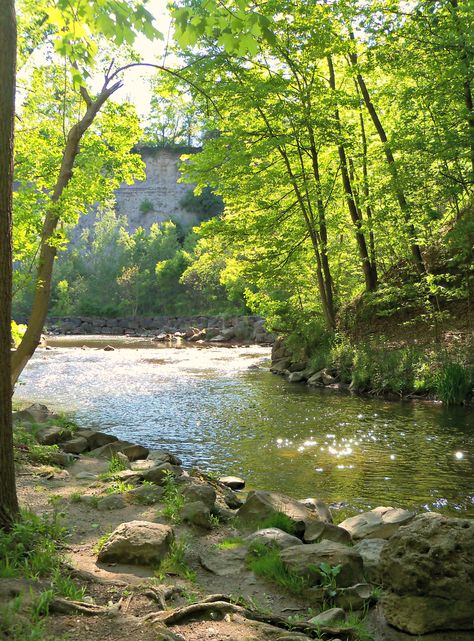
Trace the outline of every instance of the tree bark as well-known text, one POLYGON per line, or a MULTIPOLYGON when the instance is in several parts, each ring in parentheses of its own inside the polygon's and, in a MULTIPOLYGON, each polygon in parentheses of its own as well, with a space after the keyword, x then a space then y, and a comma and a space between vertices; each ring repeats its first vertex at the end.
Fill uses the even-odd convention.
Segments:
POLYGON ((14 118, 15 106, 16 44, 16 26, 14 0, 3 0, 0 4, 0 68, 1 80, 0 103, 0 529, 9 529, 18 513, 13 454, 11 362, 11 308, 12 286, 12 197, 14 118))
MULTIPOLYGON (((420 247, 414 240, 416 234, 413 222, 410 217, 410 207, 400 183, 397 165, 384 128, 376 110, 372 102, 367 86, 363 77, 357 69, 358 61, 357 52, 353 51, 349 55, 352 67, 356 70, 356 78, 362 94, 365 104, 383 147, 386 159, 392 178, 395 195, 399 204, 410 239, 410 246, 413 260, 418 271, 422 274, 425 270, 424 263, 420 247)), ((354 34, 351 31, 350 38, 355 41, 354 34)))
POLYGON ((11 378, 13 387, 39 343, 47 315, 50 296, 53 265, 57 250, 53 243, 55 233, 60 219, 60 208, 57 204, 72 177, 75 160, 79 151, 79 144, 82 137, 94 120, 99 111, 108 98, 122 85, 121 80, 109 87, 105 84, 99 96, 92 102, 84 88, 82 94, 87 105, 86 111, 82 119, 69 130, 58 177, 51 199, 51 205, 46 214, 41 237, 36 282, 31 314, 28 323, 27 329, 19 346, 12 356, 12 365, 11 378))
MULTIPOLYGON (((342 141, 342 132, 341 121, 338 107, 336 106, 334 112, 334 116, 336 123, 336 127, 339 135, 338 152, 340 160, 341 176, 344 190, 349 211, 355 230, 359 254, 362 264, 362 270, 364 275, 366 291, 375 291, 377 283, 372 267, 365 237, 362 227, 362 221, 358 209, 350 178, 347 157, 344 145, 342 141)), ((331 88, 334 92, 336 88, 334 68, 331 55, 327 57, 330 77, 329 82, 331 88)))

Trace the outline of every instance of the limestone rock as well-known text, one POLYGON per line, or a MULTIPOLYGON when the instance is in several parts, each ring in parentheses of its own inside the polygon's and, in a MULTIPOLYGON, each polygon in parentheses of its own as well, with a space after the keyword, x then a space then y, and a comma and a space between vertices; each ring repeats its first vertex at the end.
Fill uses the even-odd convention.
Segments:
POLYGON ((307 525, 304 534, 303 539, 305 543, 315 543, 324 540, 329 540, 347 545, 351 545, 351 535, 347 530, 329 523, 325 523, 324 521, 313 521, 307 525))
POLYGON ((261 491, 250 491, 243 506, 237 511, 237 517, 244 526, 249 526, 257 524, 273 516, 278 513, 283 513, 293 522, 296 535, 302 535, 308 523, 318 518, 316 513, 312 512, 308 507, 301 503, 284 495, 275 492, 261 491))
POLYGON ((60 448, 65 452, 75 454, 79 454, 83 452, 88 449, 88 443, 86 439, 82 437, 77 437, 69 440, 60 444, 60 448))
POLYGON ((185 486, 182 492, 186 503, 201 502, 208 507, 211 511, 216 501, 216 492, 210 485, 192 482, 185 486))
POLYGON ((218 490, 218 499, 224 502, 226 506, 233 510, 238 509, 245 503, 233 490, 226 486, 221 486, 218 490))
POLYGON ((91 456, 98 458, 103 458, 110 459, 118 453, 123 453, 124 448, 134 445, 128 441, 116 440, 108 443, 91 451, 91 456))
POLYGON ((372 583, 379 584, 383 581, 379 569, 381 552, 386 543, 386 539, 362 539, 353 546, 360 554, 362 556, 364 568, 364 572, 366 579, 372 583))
POLYGON ((101 549, 98 556, 98 561, 105 562, 130 563, 140 565, 155 565, 162 561, 168 553, 174 537, 173 530, 169 526, 143 521, 132 521, 118 526, 101 549))
POLYGON ((366 583, 359 583, 349 587, 338 589, 335 599, 335 604, 347 611, 364 610, 367 606, 372 597, 372 589, 370 585, 366 583))
POLYGON ((277 374, 284 374, 291 363, 291 358, 282 358, 282 359, 272 362, 270 369, 271 372, 277 374))
POLYGON ((339 526, 349 531, 352 536, 353 540, 368 538, 388 539, 397 531, 399 527, 408 523, 414 518, 415 514, 414 512, 398 508, 386 507, 378 507, 368 512, 362 513, 344 520, 339 526))
POLYGON ((306 380, 304 373, 301 371, 294 371, 296 372, 291 372, 287 380, 291 383, 298 383, 302 382, 306 380))
POLYGON ((212 527, 210 520, 210 510, 208 506, 201 501, 193 501, 195 502, 186 503, 181 510, 181 516, 184 522, 187 522, 202 528, 211 529, 212 527))
POLYGON ((245 547, 223 550, 204 550, 199 556, 199 560, 202 566, 207 570, 218 576, 232 576, 245 570, 246 569, 245 562, 247 551, 245 547))
POLYGON ((126 507, 127 503, 124 497, 120 494, 111 494, 97 501, 97 509, 101 511, 113 510, 122 509, 126 507))
POLYGON ((273 545, 281 549, 284 549, 298 545, 302 545, 302 541, 296 537, 287 533, 277 528, 264 528, 266 529, 258 530, 244 538, 249 543, 257 542, 268 546, 273 545))
POLYGON ((336 623, 345 621, 345 613, 343 609, 339 608, 331 608, 324 611, 309 620, 308 623, 317 626, 330 626, 336 623))
POLYGON ((169 463, 163 463, 157 465, 142 473, 142 477, 144 480, 152 482, 158 485, 162 485, 166 477, 171 473, 174 477, 179 473, 179 469, 169 463))
POLYGON ((127 492, 126 495, 127 499, 131 502, 146 505, 151 505, 155 503, 159 502, 163 495, 163 488, 156 485, 142 485, 127 492))
POLYGON ((219 478, 219 482, 233 490, 240 490, 244 489, 245 485, 245 480, 235 476, 224 476, 219 478))
POLYGON ((381 553, 380 568, 384 583, 384 591, 381 601, 386 619, 392 625, 411 634, 422 634, 439 630, 474 630, 474 519, 450 518, 432 512, 417 516, 408 526, 399 529, 386 544, 381 553))
POLYGON ((38 442, 43 445, 53 445, 58 444, 63 441, 70 439, 72 435, 70 431, 62 427, 58 426, 51 426, 40 429, 37 433, 36 436, 38 442))
POLYGON ((90 450, 94 450, 103 446, 109 443, 118 441, 117 437, 101 432, 93 430, 83 429, 82 430, 78 430, 75 434, 76 437, 82 437, 86 439, 90 450))
POLYGON ((44 405, 39 403, 35 403, 22 410, 15 412, 15 421, 22 421, 30 423, 44 423, 46 422, 55 415, 44 405))
POLYGON ((182 464, 182 460, 170 452, 166 450, 150 450, 148 455, 148 459, 157 462, 167 462, 173 465, 178 466, 182 464))
POLYGON ((149 449, 139 444, 133 444, 122 449, 122 453, 131 461, 135 461, 141 459, 146 459, 149 453, 149 449))
POLYGON ((363 581, 363 566, 362 559, 359 553, 351 547, 338 543, 324 540, 320 543, 291 547, 286 549, 281 552, 282 561, 289 570, 308 579, 311 585, 317 585, 321 583, 321 576, 318 569, 320 564, 324 562, 331 566, 342 565, 341 570, 336 579, 337 587, 347 587, 363 581))
POLYGON ((316 498, 307 498, 300 501, 312 511, 316 513, 318 519, 327 523, 333 523, 333 518, 330 510, 326 503, 320 499, 316 498))

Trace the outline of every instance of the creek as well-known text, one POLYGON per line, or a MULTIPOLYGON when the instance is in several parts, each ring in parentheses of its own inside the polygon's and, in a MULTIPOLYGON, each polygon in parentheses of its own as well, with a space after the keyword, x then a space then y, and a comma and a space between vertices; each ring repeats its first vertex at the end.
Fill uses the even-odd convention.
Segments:
POLYGON ((166 448, 180 456, 185 466, 197 466, 220 473, 241 475, 247 480, 247 487, 279 491, 297 498, 314 496, 358 510, 369 509, 378 505, 390 505, 474 516, 474 412, 468 408, 446 408, 438 404, 415 402, 396 402, 334 393, 289 383, 260 366, 269 358, 270 349, 263 347, 173 347, 138 339, 69 337, 49 341, 54 350, 38 349, 22 375, 13 400, 20 404, 40 402, 55 410, 73 412, 80 426, 106 431, 118 437, 154 448, 166 448), (115 351, 103 351, 105 344, 116 345, 115 351))

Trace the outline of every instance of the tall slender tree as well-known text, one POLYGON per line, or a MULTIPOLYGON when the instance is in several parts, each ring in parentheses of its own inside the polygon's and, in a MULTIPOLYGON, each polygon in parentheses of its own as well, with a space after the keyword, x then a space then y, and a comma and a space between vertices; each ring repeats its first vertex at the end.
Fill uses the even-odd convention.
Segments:
POLYGON ((12 222, 13 139, 14 133, 16 55, 16 26, 14 0, 3 0, 0 4, 0 69, 1 86, 0 97, 0 528, 9 530, 18 511, 18 505, 16 493, 14 463, 12 454, 13 450, 12 421, 12 391, 10 371, 11 333, 12 258, 11 230, 12 222))

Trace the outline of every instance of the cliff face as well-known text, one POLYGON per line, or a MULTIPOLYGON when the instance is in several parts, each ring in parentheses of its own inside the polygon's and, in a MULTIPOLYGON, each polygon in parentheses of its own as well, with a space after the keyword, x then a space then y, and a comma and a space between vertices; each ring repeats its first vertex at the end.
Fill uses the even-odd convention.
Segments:
POLYGON ((128 218, 130 231, 140 227, 147 229, 155 222, 160 222, 170 219, 187 226, 198 223, 198 217, 182 207, 181 202, 188 192, 193 191, 194 185, 179 183, 180 173, 179 169, 180 157, 186 150, 180 149, 164 149, 142 148, 140 153, 146 166, 146 180, 136 182, 132 185, 122 185, 116 193, 117 205, 117 213, 128 218))
MULTIPOLYGON (((181 155, 185 153, 191 153, 199 150, 179 148, 144 148, 138 150, 146 166, 146 179, 142 181, 136 181, 133 185, 122 184, 116 192, 116 210, 118 215, 128 218, 128 231, 133 231, 140 227, 148 230, 153 223, 166 221, 170 219, 186 227, 198 224, 199 220, 197 215, 185 209, 181 204, 182 199, 189 193, 193 191, 195 186, 191 184, 177 183, 181 175, 179 169, 181 155)), ((92 227, 96 219, 96 211, 92 210, 87 216, 81 216, 78 224, 70 236, 72 242, 79 238, 82 231, 92 227)))

